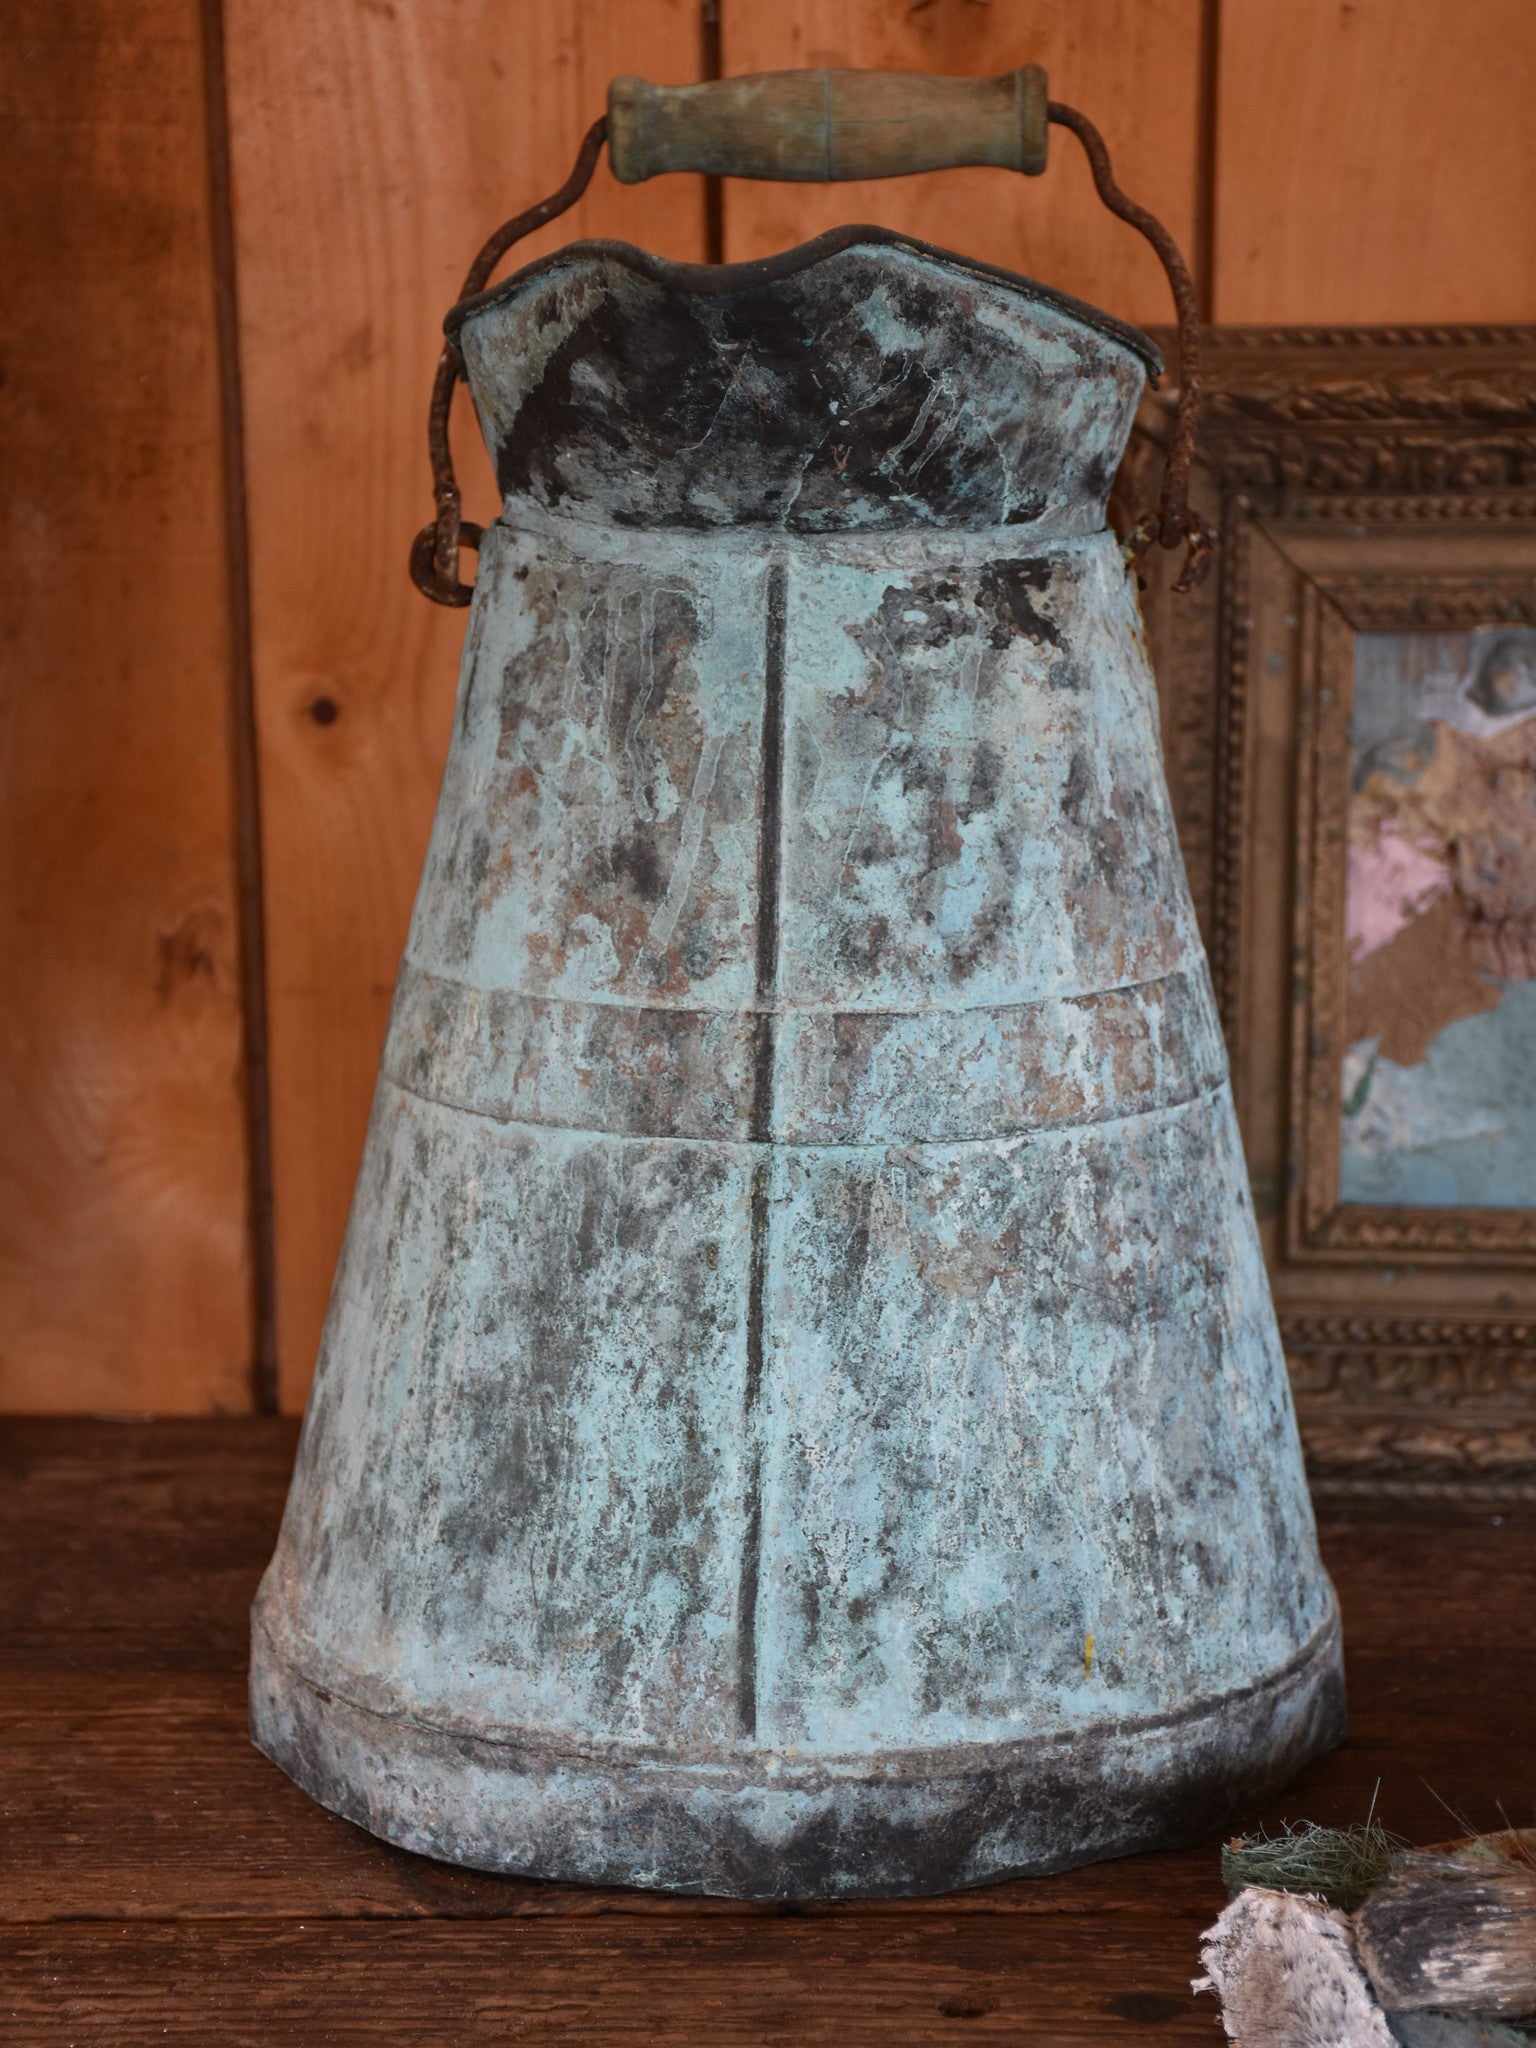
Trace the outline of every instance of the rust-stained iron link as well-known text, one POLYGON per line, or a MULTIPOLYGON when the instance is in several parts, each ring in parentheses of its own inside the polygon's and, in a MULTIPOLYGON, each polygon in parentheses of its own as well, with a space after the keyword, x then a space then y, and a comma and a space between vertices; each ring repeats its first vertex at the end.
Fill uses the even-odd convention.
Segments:
POLYGON ((1099 196, 1108 209, 1137 229, 1156 250, 1167 276, 1176 308, 1180 355, 1178 408, 1157 508, 1141 516, 1131 535, 1132 554, 1138 565, 1154 539, 1167 549, 1186 544, 1186 561, 1173 589, 1182 595, 1203 582, 1215 547, 1209 522, 1189 502, 1190 477, 1202 391, 1201 334, 1195 291, 1189 270, 1171 234, 1156 217, 1128 197, 1114 180, 1106 145, 1095 125, 1073 107, 1052 101, 1047 106, 1048 121, 1073 131, 1085 151, 1099 196))
MULTIPOLYGON (((417 588, 434 602, 455 608, 469 605, 474 587, 459 580, 459 551, 464 543, 478 550, 483 529, 461 519, 461 499, 451 454, 449 427, 454 388, 464 375, 462 355, 450 341, 440 356, 429 405, 428 434, 436 511, 435 521, 417 534, 410 550, 410 574, 417 588)), ((471 264, 458 297, 461 301, 480 292, 499 260, 513 244, 569 209, 585 193, 609 129, 606 114, 592 124, 585 136, 570 175, 557 192, 503 224, 485 243, 471 264)))

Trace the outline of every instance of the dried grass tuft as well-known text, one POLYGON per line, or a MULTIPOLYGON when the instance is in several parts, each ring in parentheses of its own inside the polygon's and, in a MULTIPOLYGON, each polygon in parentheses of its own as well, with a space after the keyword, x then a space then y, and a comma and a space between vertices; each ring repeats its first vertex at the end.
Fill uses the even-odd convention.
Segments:
POLYGON ((1380 1823, 1372 1819, 1345 1829, 1328 1828, 1309 1822, 1287 1823, 1279 1834, 1237 1838, 1222 1847, 1221 1874, 1229 1899, 1251 1886, 1315 1897, 1346 1912, 1353 1912, 1386 1872, 1397 1845, 1380 1823))

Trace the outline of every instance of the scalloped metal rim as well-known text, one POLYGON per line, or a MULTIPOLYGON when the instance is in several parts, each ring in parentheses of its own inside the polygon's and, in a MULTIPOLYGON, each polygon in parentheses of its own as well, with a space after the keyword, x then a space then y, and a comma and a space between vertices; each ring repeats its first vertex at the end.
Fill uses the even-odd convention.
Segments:
POLYGON ((825 232, 805 243, 761 260, 731 264, 696 264, 664 258, 622 240, 579 240, 514 272, 494 286, 454 304, 443 319, 444 332, 455 345, 464 322, 511 299, 544 272, 575 259, 616 262, 653 281, 683 292, 720 295, 791 277, 843 253, 860 247, 900 249, 959 271, 1001 283, 1019 293, 1078 320, 1137 354, 1155 384, 1164 369, 1163 356, 1148 335, 1102 310, 1019 273, 875 225, 851 224, 825 232))

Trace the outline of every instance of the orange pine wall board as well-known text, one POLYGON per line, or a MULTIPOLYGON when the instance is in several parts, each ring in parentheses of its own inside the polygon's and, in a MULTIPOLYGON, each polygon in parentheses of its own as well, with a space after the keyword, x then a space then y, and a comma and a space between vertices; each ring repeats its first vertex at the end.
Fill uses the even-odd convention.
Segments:
POLYGON ((197 0, 11 0, 0 20, 0 255, 7 285, 0 299, 0 546, 4 559, 0 637, 0 1409, 198 1412, 251 1406, 253 1334, 229 714, 230 636, 203 72, 197 0))
MULTIPOLYGON (((695 1, 479 0, 448 10, 430 0, 312 8, 271 7, 268 0, 227 0, 226 12, 252 562, 252 601, 265 852, 280 1383, 284 1406, 300 1407, 306 1394, 365 1127, 386 1014, 442 768, 466 613, 433 607, 407 581, 407 545, 432 513, 424 418, 446 310, 477 247, 494 226, 563 183, 585 128, 603 111, 609 76, 628 71, 684 83, 699 76, 700 28, 695 1)), ((581 235, 621 235, 677 257, 703 257, 703 186, 694 177, 623 189, 602 165, 582 205, 523 246, 515 263, 581 235)), ((490 517, 495 502, 464 393, 455 407, 455 439, 469 517, 490 517)))
MULTIPOLYGON (((726 0, 722 30, 723 69, 730 74, 803 66, 861 67, 988 75, 1036 61, 1048 72, 1051 97, 1076 106, 1104 132, 1121 188, 1160 216, 1192 258, 1200 156, 1201 0, 928 0, 914 6, 882 0, 792 0, 760 8, 726 0)), ((1018 270, 1137 322, 1167 321, 1172 309, 1160 263, 1135 232, 1103 210, 1075 137, 1053 127, 1048 169, 1039 179, 979 168, 828 187, 729 181, 725 189, 726 254, 734 260, 760 257, 847 221, 871 221, 1018 270)))
POLYGON ((1531 0, 1235 0, 1222 0, 1215 175, 1215 318, 1225 323, 1356 324, 1524 322, 1536 318, 1536 11, 1531 0))
MULTIPOLYGON (((250 1405, 253 1339, 230 714, 231 647, 200 0, 13 0, 0 25, 0 107, 10 175, 0 195, 0 458, 7 593, 0 623, 0 1408, 201 1409, 250 1405)), ((617 71, 680 83, 701 75, 699 0, 473 0, 454 10, 406 0, 307 9, 225 0, 265 864, 282 1397, 303 1402, 356 1166, 389 998, 441 769, 465 614, 430 607, 407 582, 405 551, 430 508, 423 422, 443 312, 486 231, 560 184, 617 71)), ((1506 0, 901 0, 720 0, 724 71, 856 64, 982 75, 1032 60, 1105 131, 1124 188, 1160 214, 1195 258, 1202 177, 1213 164, 1213 316, 1224 323, 1496 322, 1536 319, 1536 5, 1506 0), (1202 68, 1215 22, 1215 104, 1202 68)), ((1058 130, 1043 179, 977 170, 834 188, 725 181, 725 255, 759 257, 848 219, 873 219, 1028 273, 1135 320, 1166 323, 1168 292, 1152 253, 1100 207, 1074 139, 1058 130)), ((603 165, 581 207, 525 244, 514 263, 584 234, 615 234, 678 257, 704 256, 704 193, 694 177, 620 188, 603 165)), ((462 393, 454 433, 472 518, 493 512, 495 499, 462 393)))

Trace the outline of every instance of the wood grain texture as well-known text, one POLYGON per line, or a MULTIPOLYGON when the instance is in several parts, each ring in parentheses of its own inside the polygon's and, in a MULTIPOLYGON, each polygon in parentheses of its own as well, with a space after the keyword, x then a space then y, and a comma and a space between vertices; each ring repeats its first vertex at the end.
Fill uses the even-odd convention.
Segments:
POLYGON ((1488 323, 1536 318, 1536 131, 1529 114, 1536 91, 1536 40, 1529 0, 1411 0, 1303 0, 1278 8, 1269 0, 1222 0, 1216 150, 1215 319, 1230 323, 1488 323))
MULTIPOLYGON (((1051 97, 1078 107, 1103 130, 1121 187, 1158 215, 1190 254, 1195 230, 1200 83, 1200 0, 1041 0, 993 8, 968 0, 926 0, 918 6, 891 7, 886 0, 787 0, 773 7, 726 6, 723 13, 722 58, 728 75, 789 66, 874 67, 972 75, 998 73, 1029 61, 1047 69, 1051 97)), ((1168 319, 1168 287, 1155 257, 1131 229, 1104 212, 1074 138, 1055 128, 1045 176, 1028 180, 997 170, 947 171, 908 180, 810 188, 731 183, 725 196, 726 254, 731 261, 760 257, 846 221, 874 221, 1026 273, 1136 322, 1168 319)))
POLYGON ((247 1653, 249 1602, 275 1541, 298 1435, 293 1421, 272 1419, 192 1419, 151 1424, 0 1417, 0 1687, 23 1672, 243 1672, 247 1653))
POLYGON ((1462 1855, 1442 1852, 1399 1856, 1384 1880, 1369 1895, 1355 1917, 1357 1953, 1385 2009, 1498 2015, 1515 2023, 1536 2009, 1536 1873, 1527 1856, 1490 1864, 1469 1864, 1462 1855))
MULTIPOLYGON (((1188 1993, 1197 1936, 1221 1902, 1214 1845, 941 1898, 795 1910, 501 1880, 403 1854, 316 1807, 247 1743, 243 1699, 246 1606, 274 1536, 296 1432, 290 1422, 144 1425, 15 1420, 0 1429, 0 2044, 127 2048, 179 2041, 205 2048, 519 2042, 814 2043, 1104 2042, 1146 2034, 1193 2045, 1213 2039, 1214 2008, 1188 1993)), ((1527 1621, 1536 1595, 1536 1519, 1369 1508, 1325 1517, 1322 1536, 1346 1614, 1354 1723, 1349 1744, 1313 1765, 1269 1815, 1356 1820, 1373 1797, 1389 1825, 1420 1841, 1446 1833, 1445 1799, 1476 1828, 1536 1811, 1536 1732, 1526 1707, 1536 1679, 1527 1621)))
MULTIPOLYGON (((311 1801, 248 1742, 243 1670, 27 1673, 7 1675, 0 1705, 0 1811, 12 1872, 0 1885, 0 1921, 240 1918, 508 1918, 634 1914, 690 1919, 737 1912, 773 1914, 778 1908, 504 1879, 426 1859, 385 1844, 311 1801)), ((1427 1652, 1406 1671, 1404 1652, 1356 1652, 1350 1659, 1352 1734, 1350 1748, 1320 1762, 1271 1811, 1271 1820, 1300 1814, 1344 1825, 1359 1818, 1373 1796, 1396 1832, 1421 1841, 1450 1825, 1440 1801, 1498 1825, 1498 1806, 1536 1795, 1536 1749, 1524 1704, 1536 1679, 1536 1653, 1517 1649, 1499 1658, 1505 1684, 1449 1727, 1446 1714, 1464 1664, 1457 1655, 1427 1652)), ((892 1914, 1003 1915, 1053 1919, 1150 1917, 1198 1926, 1219 1901, 1211 1846, 1171 1855, 1146 1856, 930 1899, 876 1902, 860 1909, 873 1918, 892 1914)))
MULTIPOLYGON (((246 1731, 244 1673, 237 1669, 222 1673, 30 1674, 8 1677, 0 1707, 0 1751, 6 1765, 0 1819, 16 1858, 14 1872, 0 1887, 0 1923, 77 1919, 601 1916, 617 1913, 692 1918, 734 1913, 774 1916, 775 1906, 505 1879, 431 1860, 388 1845, 314 1803, 250 1744, 246 1731)), ((1096 1865, 1064 1877, 1022 1880, 934 1899, 879 1901, 861 1909, 874 1916, 942 1911, 948 1915, 1188 1914, 1196 1919, 1211 1900, 1212 1857, 1202 1853, 1096 1865), (1136 1884, 1136 1870, 1156 1884, 1136 1884)))
POLYGON ((184 1410, 249 1407, 252 1332, 229 725, 230 661, 218 381, 197 0, 17 0, 0 25, 0 129, 8 167, 0 204, 0 255, 7 281, 0 321, 3 601, 0 617, 0 1408, 184 1410))
POLYGON ((1008 1917, 844 1914, 829 1918, 545 1919, 495 1923, 262 1922, 30 1929, 13 1934, 0 1965, 0 2041, 30 2048, 143 2048, 182 2043, 201 2048, 351 2048, 388 2042, 427 2048, 505 2048, 505 2044, 697 2044, 697 2048, 900 2043, 902 2048, 957 2048, 957 2044, 1093 2044, 1138 2038, 1153 2023, 1161 2040, 1209 2046, 1215 2009, 1188 1991, 1195 1927, 1176 1931, 1152 1917, 1092 1927, 1092 1969, 1084 1975, 1085 1927, 1071 1916, 1044 1942, 1035 1923, 1008 1917))
MULTIPOLYGON (((698 74, 699 18, 691 0, 567 7, 550 0, 478 1, 449 15, 424 0, 305 10, 230 0, 226 15, 252 544, 252 601, 266 857, 280 1384, 285 1407, 303 1405, 357 1163, 387 1009, 443 761, 464 616, 426 603, 406 579, 406 547, 431 510, 424 419, 443 316, 478 245, 500 221, 559 186, 616 72, 685 82, 698 74)), ((622 235, 679 258, 703 255, 703 195, 697 178, 622 189, 602 166, 584 203, 519 250, 529 258, 584 234, 622 235)), ((494 513, 489 475, 465 404, 455 426, 468 517, 494 513)))
MULTIPOLYGON (((1219 1902, 1214 1849, 1131 1859, 937 1899, 884 1902, 851 1915, 837 1908, 780 1909, 502 1880, 398 1852, 315 1805, 247 1743, 243 1710, 247 1605, 276 1531, 295 1434, 291 1423, 260 1421, 143 1426, 21 1421, 0 1428, 0 1916, 15 1928, 50 1921, 633 1919, 666 1920, 683 1959, 701 1921, 827 1921, 879 1931, 891 1917, 936 1920, 968 1944, 971 1920, 1027 1920, 1029 1928, 997 1936, 1026 1980, 1010 1997, 1041 1996, 1062 1956, 1092 1945, 1135 1961, 1099 1988, 1125 2001, 1162 1996, 1162 1960, 1182 1959, 1219 1902)), ((1477 1828, 1536 1811, 1536 1727, 1527 1709, 1536 1678, 1528 1621, 1536 1596, 1536 1518, 1369 1508, 1324 1515, 1323 1548, 1340 1591, 1349 1645, 1352 1733, 1347 1746, 1314 1764, 1269 1813, 1346 1824, 1371 1803, 1408 1840, 1435 1840, 1449 1825, 1442 1800, 1477 1828), (1468 1672, 1498 1671, 1497 1685, 1468 1684, 1468 1672)), ((107 1932, 72 1956, 72 1968, 132 1980, 144 1957, 107 1932)), ((823 1986, 810 1976, 799 2013, 811 2024, 823 1986)))

